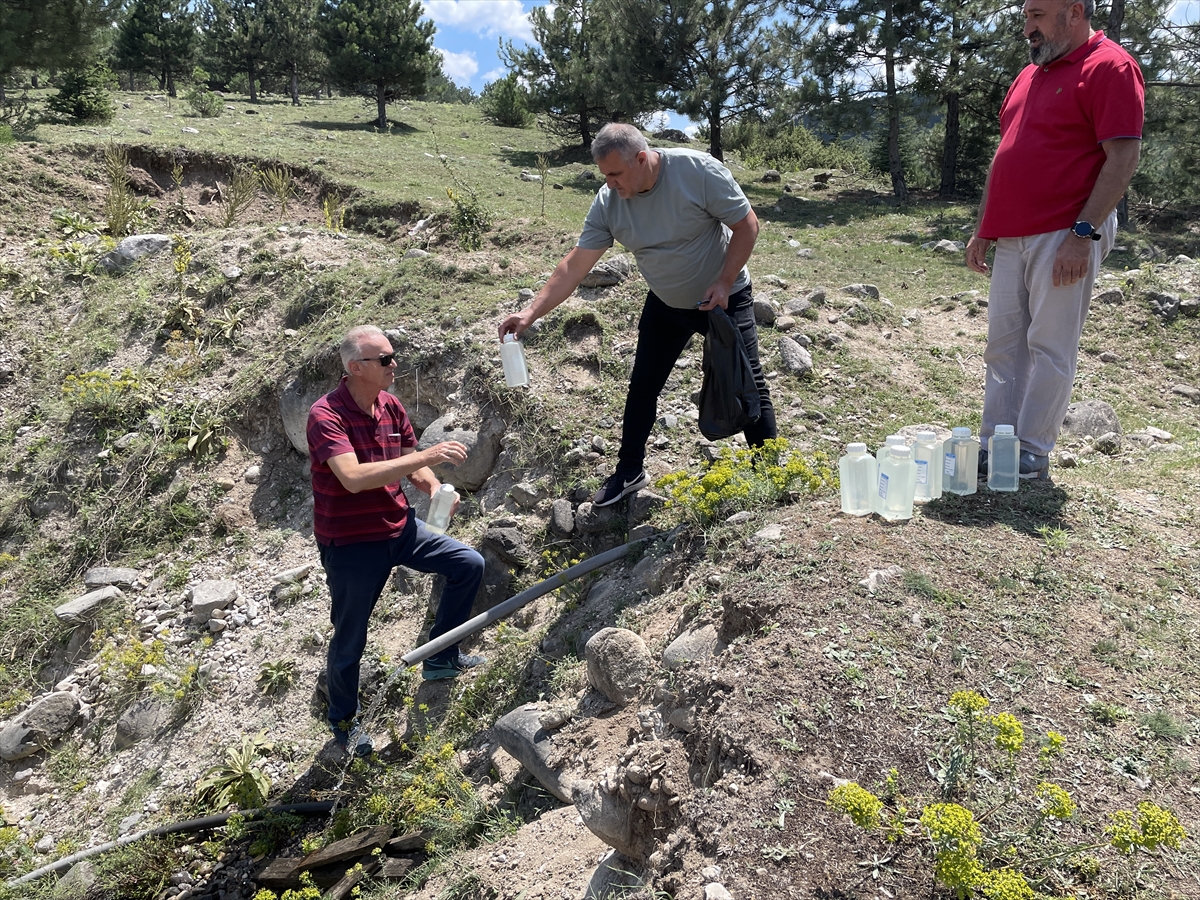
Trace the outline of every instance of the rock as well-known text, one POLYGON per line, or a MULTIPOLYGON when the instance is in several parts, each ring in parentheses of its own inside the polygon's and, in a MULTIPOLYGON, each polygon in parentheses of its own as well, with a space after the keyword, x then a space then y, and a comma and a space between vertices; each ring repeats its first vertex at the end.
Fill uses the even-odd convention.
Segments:
POLYGON ((580 504, 575 512, 574 523, 577 530, 584 534, 593 534, 608 530, 623 517, 623 512, 620 508, 623 504, 619 502, 606 507, 596 507, 589 500, 580 504))
POLYGON ((1195 317, 1200 315, 1200 296, 1197 296, 1181 300, 1179 307, 1179 314, 1188 317, 1195 317))
POLYGON ((110 585, 125 587, 132 587, 137 580, 139 574, 136 569, 111 567, 93 567, 85 572, 83 579, 86 586, 90 588, 97 588, 110 585))
POLYGON ((113 752, 118 752, 154 736, 170 723, 172 712, 168 703, 155 696, 140 697, 130 705, 116 722, 116 733, 113 739, 113 752))
POLYGON ((486 545, 497 553, 500 558, 510 565, 521 567, 527 566, 532 556, 521 533, 516 527, 493 527, 488 528, 484 536, 483 540, 486 545))
POLYGON ((570 501, 564 498, 554 500, 551 506, 550 524, 551 530, 560 535, 565 536, 571 534, 575 527, 575 518, 573 506, 570 501))
POLYGON ((1108 351, 1104 351, 1099 354, 1099 358, 1102 362, 1110 364, 1118 363, 1121 361, 1121 357, 1115 353, 1108 351))
POLYGON ((704 894, 704 900, 734 900, 733 896, 722 884, 713 882, 705 885, 704 894))
POLYGON ((754 540, 762 542, 777 542, 782 538, 784 530, 782 525, 778 524, 771 524, 759 529, 753 536, 754 540))
POLYGON ((899 565, 892 565, 885 569, 870 570, 865 578, 859 581, 859 586, 865 588, 870 594, 874 594, 883 584, 901 577, 904 571, 899 565))
POLYGON ((95 884, 97 880, 97 873, 94 865, 90 861, 84 860, 73 865, 61 879, 55 887, 55 892, 67 897, 84 897, 95 884))
POLYGON ((47 834, 37 841, 34 847, 35 851, 41 854, 46 854, 51 852, 55 845, 55 840, 51 835, 47 834))
POLYGON ((516 709, 502 716, 493 726, 492 735, 504 750, 517 760, 550 793, 564 802, 570 803, 574 778, 567 773, 560 772, 550 762, 556 753, 551 733, 542 727, 539 720, 541 713, 533 704, 516 709))
POLYGON ((249 484, 259 484, 262 479, 262 470, 261 466, 256 464, 250 466, 244 471, 243 476, 244 481, 249 484))
POLYGON ((1110 404, 1099 400, 1083 400, 1069 405, 1061 427, 1063 432, 1078 435, 1100 435, 1111 432, 1121 435, 1123 430, 1115 411, 1110 404))
POLYGON ((1167 321, 1174 319, 1179 314, 1181 302, 1178 294, 1162 292, 1147 292, 1144 297, 1152 313, 1167 321))
POLYGON ((306 457, 309 453, 306 432, 308 414, 313 404, 330 390, 329 385, 312 385, 298 378, 288 383, 279 395, 279 408, 284 430, 293 448, 306 457))
POLYGON ((73 693, 61 691, 45 695, 0 729, 0 758, 9 762, 27 757, 43 749, 47 749, 69 731, 79 718, 80 703, 73 693))
POLYGON ((158 198, 163 196, 163 190, 146 170, 135 166, 128 166, 127 171, 130 185, 135 192, 158 198))
POLYGON ((404 259, 425 258, 431 256, 429 251, 419 248, 411 248, 405 252, 403 256, 404 259))
POLYGON ((1092 444, 1092 449, 1097 452, 1111 456, 1120 453, 1122 446, 1122 440, 1120 435, 1115 432, 1107 432, 1096 438, 1092 444))
POLYGON ((774 326, 778 331, 784 332, 792 330, 796 326, 797 322, 796 319, 790 316, 783 315, 776 318, 774 326))
POLYGON ((1156 441, 1165 443, 1173 440, 1173 434, 1164 430, 1158 428, 1154 426, 1147 426, 1141 432, 1151 437, 1156 441))
POLYGON ((117 273, 125 271, 136 261, 146 256, 155 254, 170 246, 171 236, 164 234, 142 234, 125 238, 113 249, 100 258, 98 264, 108 273, 117 273))
POLYGON ((628 519, 630 525, 635 525, 647 519, 657 511, 665 508, 666 498, 645 489, 635 493, 630 501, 628 519))
POLYGON ((522 171, 519 177, 522 182, 541 183, 543 179, 542 179, 541 175, 533 174, 526 171, 522 171))
POLYGON ((764 183, 777 183, 781 181, 781 174, 778 170, 770 169, 763 173, 761 180, 764 183))
POLYGON ((690 143, 693 139, 681 130, 668 128, 659 130, 652 135, 655 139, 670 141, 676 143, 690 143))
POLYGON ((306 580, 308 576, 314 568, 313 564, 309 563, 301 566, 289 569, 271 576, 272 580, 278 584, 299 584, 306 580))
POLYGON ((753 301, 754 315, 757 324, 767 326, 771 325, 775 322, 777 315, 774 305, 768 300, 756 297, 753 301))
POLYGON ((846 285, 841 288, 842 292, 848 294, 855 296, 869 297, 875 299, 879 299, 879 293, 878 289, 875 285, 867 284, 856 283, 846 285))
POLYGON ((580 282, 580 287, 591 288, 612 286, 622 282, 631 276, 633 266, 630 257, 626 254, 619 254, 597 264, 580 282))
POLYGON ((694 630, 685 632, 677 637, 663 652, 662 665, 669 670, 676 670, 692 663, 704 661, 715 656, 718 651, 718 639, 716 627, 711 623, 694 630))
POLYGON ((1078 464, 1078 459, 1076 455, 1069 451, 1061 451, 1058 456, 1058 465, 1062 468, 1075 468, 1078 464))
POLYGON ((230 580, 206 580, 197 583, 191 591, 192 611, 192 621, 196 624, 203 624, 212 619, 214 611, 228 608, 240 596, 237 582, 230 580))
POLYGON ((657 596, 669 588, 676 582, 681 564, 680 560, 673 556, 660 557, 651 555, 647 555, 642 558, 633 569, 633 577, 639 580, 651 595, 657 596))
POLYGON ((500 451, 500 437, 504 426, 496 420, 489 420, 479 432, 453 428, 453 416, 445 415, 431 423, 422 434, 418 446, 418 450, 424 450, 440 442, 451 440, 458 441, 468 447, 467 458, 458 466, 445 464, 434 467, 433 471, 441 481, 451 483, 461 490, 478 491, 492 474, 500 451))
POLYGON ((585 651, 588 680, 593 687, 613 702, 625 706, 637 699, 642 687, 652 674, 653 662, 645 643, 638 635, 629 630, 609 627, 600 630, 586 642, 585 651))
POLYGON ((635 804, 617 792, 609 793, 603 790, 598 783, 588 780, 576 780, 572 790, 572 800, 585 826, 608 845, 635 862, 637 867, 641 867, 658 848, 660 842, 656 833, 666 829, 667 824, 661 814, 640 811, 635 804))
POLYGON ((921 249, 950 254, 961 252, 966 248, 963 242, 944 239, 936 242, 928 242, 921 244, 921 249))
POLYGON ((243 275, 243 270, 237 266, 228 266, 221 270, 223 276, 227 282, 234 283, 241 279, 243 275))
POLYGON ((667 430, 672 430, 678 427, 678 417, 672 414, 665 414, 658 417, 657 422, 661 427, 667 430))
POLYGON ((71 624, 83 624, 107 601, 119 599, 124 596, 123 592, 118 588, 112 585, 87 593, 74 600, 55 608, 55 616, 61 621, 71 624))
POLYGON ((1171 388, 1171 392, 1184 397, 1194 402, 1200 403, 1200 389, 1186 384, 1176 384, 1171 388))
POLYGON ((779 338, 778 347, 784 371, 802 377, 810 373, 814 367, 812 357, 808 350, 802 347, 792 338, 784 336, 779 338))
POLYGON ((1125 297, 1123 292, 1120 288, 1110 287, 1099 292, 1093 295, 1090 303, 1112 305, 1121 304, 1125 302, 1125 297))
POLYGON ((199 130, 192 127, 185 126, 181 128, 181 132, 185 134, 200 134, 199 130))
POLYGON ((541 493, 536 485, 528 482, 522 482, 514 485, 510 490, 510 495, 515 503, 523 509, 531 509, 536 506, 541 498, 541 493))

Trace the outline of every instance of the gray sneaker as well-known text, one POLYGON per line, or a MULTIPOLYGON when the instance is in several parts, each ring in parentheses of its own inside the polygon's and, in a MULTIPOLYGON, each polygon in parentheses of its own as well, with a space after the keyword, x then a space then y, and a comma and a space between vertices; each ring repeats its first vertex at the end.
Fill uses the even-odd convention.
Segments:
POLYGON ((1021 451, 1019 459, 1019 478, 1023 480, 1049 480, 1049 461, 1048 456, 1039 456, 1027 451, 1021 451))

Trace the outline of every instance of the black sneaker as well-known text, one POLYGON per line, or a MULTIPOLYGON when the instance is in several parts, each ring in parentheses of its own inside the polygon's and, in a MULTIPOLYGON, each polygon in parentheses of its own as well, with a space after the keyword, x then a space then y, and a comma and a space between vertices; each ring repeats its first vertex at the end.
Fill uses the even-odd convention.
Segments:
POLYGON ((451 679, 456 678, 467 669, 482 665, 487 662, 486 657, 479 655, 468 655, 460 653, 455 658, 448 660, 426 660, 423 664, 422 678, 427 681, 451 679))
POLYGON ((1023 480, 1049 480, 1049 460, 1047 456, 1039 456, 1027 451, 1021 451, 1019 459, 1019 478, 1023 480))
POLYGON ((648 484, 649 479, 643 468, 631 477, 619 470, 611 476, 595 494, 592 502, 595 507, 606 507, 635 492, 648 484))
POLYGON ((977 470, 979 479, 987 479, 988 475, 988 464, 987 464, 989 452, 986 448, 981 448, 979 452, 978 463, 978 468, 977 470))
POLYGON ((372 740, 356 719, 348 729, 335 724, 331 726, 335 741, 344 752, 351 753, 356 757, 362 758, 370 755, 374 750, 372 740))

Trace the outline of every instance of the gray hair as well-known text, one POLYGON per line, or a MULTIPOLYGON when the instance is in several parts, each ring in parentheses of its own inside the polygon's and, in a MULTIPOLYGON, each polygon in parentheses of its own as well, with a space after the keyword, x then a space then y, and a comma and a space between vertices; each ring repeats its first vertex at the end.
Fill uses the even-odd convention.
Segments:
POLYGON ((1095 8, 1094 0, 1082 0, 1083 4, 1084 17, 1090 21, 1094 14, 1095 8))
POLYGON ((339 352, 345 371, 349 374, 349 362, 358 360, 361 355, 361 347, 364 339, 370 337, 387 337, 381 329, 373 325, 362 325, 354 328, 346 333, 339 347, 339 352))
POLYGON ((631 162, 638 153, 649 149, 646 138, 636 127, 623 123, 610 123, 602 128, 593 140, 590 150, 593 159, 596 163, 616 151, 624 162, 631 162))

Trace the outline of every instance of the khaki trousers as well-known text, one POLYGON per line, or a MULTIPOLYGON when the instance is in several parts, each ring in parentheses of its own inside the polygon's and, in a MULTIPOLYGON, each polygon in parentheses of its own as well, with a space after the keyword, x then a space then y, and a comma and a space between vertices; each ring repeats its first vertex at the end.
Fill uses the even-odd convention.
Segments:
POLYGON ((1115 244, 1116 214, 1112 213, 1099 229, 1103 239, 1092 243, 1091 266, 1085 277, 1069 286, 1054 287, 1052 277, 1055 254, 1064 236, 1077 241, 1066 230, 1026 237, 1001 239, 996 242, 989 294, 987 343, 984 355, 986 384, 980 436, 985 445, 998 424, 1013 424, 1023 450, 1045 457, 1053 449, 1069 403, 1077 364, 1079 344, 1099 266, 1115 244))

